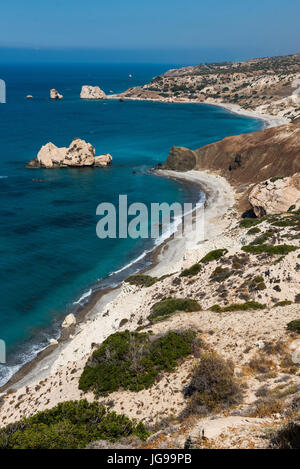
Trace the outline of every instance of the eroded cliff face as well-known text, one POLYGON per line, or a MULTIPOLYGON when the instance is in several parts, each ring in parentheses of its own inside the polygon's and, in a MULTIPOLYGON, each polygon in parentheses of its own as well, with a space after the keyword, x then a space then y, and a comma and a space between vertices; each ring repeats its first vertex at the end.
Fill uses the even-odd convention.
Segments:
POLYGON ((257 183, 273 177, 286 177, 300 171, 300 125, 288 124, 268 129, 258 132, 229 137, 215 143, 210 144, 194 151, 179 147, 173 147, 163 168, 178 171, 187 171, 192 169, 217 171, 234 185, 257 183))

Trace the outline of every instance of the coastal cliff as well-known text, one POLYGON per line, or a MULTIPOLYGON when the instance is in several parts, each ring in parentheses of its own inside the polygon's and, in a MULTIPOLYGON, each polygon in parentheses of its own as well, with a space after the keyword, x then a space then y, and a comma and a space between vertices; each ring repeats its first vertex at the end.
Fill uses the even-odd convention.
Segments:
POLYGON ((228 137, 222 140, 193 151, 182 147, 173 147, 166 162, 163 167, 165 169, 179 171, 187 171, 192 169, 216 171, 223 176, 234 185, 256 183, 277 176, 281 177, 290 176, 300 171, 300 126, 291 124, 267 129, 258 132, 228 137))

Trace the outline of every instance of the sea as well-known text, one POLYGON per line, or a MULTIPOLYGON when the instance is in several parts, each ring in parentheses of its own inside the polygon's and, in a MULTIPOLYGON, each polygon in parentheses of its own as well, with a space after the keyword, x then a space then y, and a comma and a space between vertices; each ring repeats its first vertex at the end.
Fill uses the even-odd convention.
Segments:
POLYGON ((150 169, 165 161, 173 145, 195 149, 228 136, 255 131, 263 127, 262 121, 231 113, 221 108, 203 104, 167 103, 111 100, 95 101, 80 100, 81 85, 98 85, 107 93, 117 93, 134 86, 140 86, 175 66, 174 64, 86 64, 24 63, 6 64, 0 62, 0 78, 6 82, 7 101, 0 106, 0 338, 6 344, 6 363, 0 366, 0 385, 4 384, 23 365, 49 344, 49 339, 59 337, 61 320, 70 312, 76 313, 87 304, 93 292, 117 285, 129 275, 146 267, 151 262, 148 254, 163 240, 163 232, 160 239, 99 239, 96 234, 96 227, 100 217, 96 215, 97 206, 104 202, 113 203, 118 212, 119 195, 128 195, 128 204, 139 201, 149 207, 151 203, 197 202, 203 195, 198 187, 155 175, 150 169), (42 145, 51 142, 58 146, 68 146, 74 138, 84 139, 95 147, 97 155, 109 153, 113 156, 113 164, 107 169, 78 168, 49 170, 45 169, 26 170, 25 164, 36 156, 42 145), (50 101, 49 93, 50 88, 55 88, 65 97, 60 101, 50 101), (35 99, 25 99, 30 93, 35 99))

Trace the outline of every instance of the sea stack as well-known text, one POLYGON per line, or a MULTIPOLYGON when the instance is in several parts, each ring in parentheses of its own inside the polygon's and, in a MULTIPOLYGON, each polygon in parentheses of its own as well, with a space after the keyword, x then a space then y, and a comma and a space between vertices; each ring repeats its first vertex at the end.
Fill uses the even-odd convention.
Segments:
POLYGON ((107 97, 103 90, 98 86, 93 86, 84 85, 82 88, 80 95, 81 100, 82 99, 97 100, 106 99, 107 97))
POLYGON ((61 100, 63 97, 63 95, 59 93, 56 89, 51 89, 50 92, 50 99, 55 100, 61 100))
POLYGON ((78 138, 73 140, 69 147, 57 147, 51 141, 41 148, 37 156, 27 164, 26 168, 55 168, 78 167, 105 167, 112 163, 112 155, 106 154, 95 157, 95 148, 89 143, 78 138))

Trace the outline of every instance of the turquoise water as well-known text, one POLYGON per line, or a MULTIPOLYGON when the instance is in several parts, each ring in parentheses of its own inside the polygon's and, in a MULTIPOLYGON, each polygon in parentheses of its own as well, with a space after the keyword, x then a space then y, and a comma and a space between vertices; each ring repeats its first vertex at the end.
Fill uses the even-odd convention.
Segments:
POLYGON ((128 194, 128 202, 143 202, 148 205, 152 202, 181 202, 196 201, 200 196, 199 191, 171 180, 161 178, 149 173, 149 169, 159 162, 164 162, 172 145, 180 145, 196 148, 229 135, 253 131, 263 127, 261 122, 232 114, 222 109, 204 105, 109 101, 95 102, 79 100, 81 84, 98 84, 106 91, 119 92, 131 86, 143 84, 173 65, 132 65, 0 66, 0 77, 7 82, 7 103, 0 106, 0 275, 0 338, 6 341, 8 352, 8 366, 0 366, 0 381, 4 382, 16 368, 47 344, 48 337, 58 335, 61 318, 76 307, 81 307, 88 298, 86 292, 116 283, 130 272, 145 265, 145 258, 125 272, 112 275, 153 247, 153 241, 122 239, 99 240, 96 235, 96 206, 103 201, 117 204, 119 194, 128 194), (50 141, 59 146, 67 146, 77 136, 95 145, 96 154, 111 153, 114 159, 112 167, 104 170, 97 169, 25 170, 25 163, 35 157, 41 146, 50 141), (63 101, 51 102, 48 98, 49 90, 54 87, 65 96, 63 101), (26 94, 34 94, 35 100, 25 100, 26 94))

